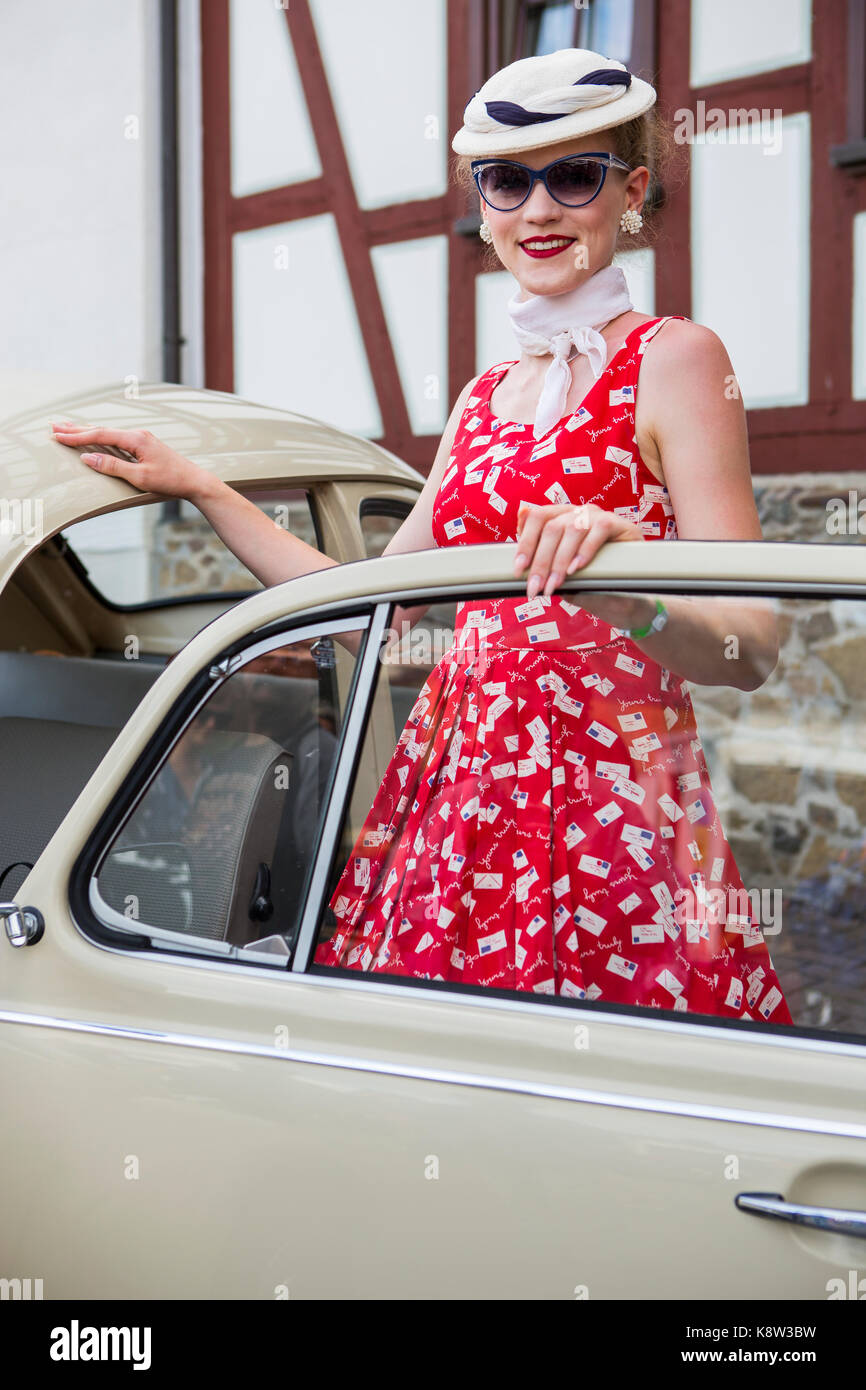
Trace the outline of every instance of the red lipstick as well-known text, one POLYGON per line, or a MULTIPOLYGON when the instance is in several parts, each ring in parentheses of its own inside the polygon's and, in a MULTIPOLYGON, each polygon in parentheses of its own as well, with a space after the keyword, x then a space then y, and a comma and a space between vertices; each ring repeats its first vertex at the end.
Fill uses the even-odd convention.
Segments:
POLYGON ((531 237, 520 243, 522 249, 528 255, 534 258, 544 258, 554 256, 568 249, 574 244, 574 239, 548 235, 531 237), (554 243, 545 248, 542 243, 554 243))

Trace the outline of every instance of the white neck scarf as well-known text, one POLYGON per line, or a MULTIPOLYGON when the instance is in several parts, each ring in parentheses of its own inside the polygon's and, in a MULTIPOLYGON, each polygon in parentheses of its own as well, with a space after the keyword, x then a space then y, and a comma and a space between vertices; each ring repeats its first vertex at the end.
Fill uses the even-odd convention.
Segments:
POLYGON ((615 318, 633 308, 624 275, 620 267, 608 266, 598 271, 575 290, 554 296, 534 295, 523 301, 518 299, 516 290, 507 305, 513 330, 522 348, 531 355, 553 354, 553 360, 546 374, 534 421, 534 437, 540 438, 564 415, 566 399, 571 382, 571 373, 566 360, 574 348, 588 358, 594 376, 597 380, 606 365, 607 346, 599 330, 615 318))

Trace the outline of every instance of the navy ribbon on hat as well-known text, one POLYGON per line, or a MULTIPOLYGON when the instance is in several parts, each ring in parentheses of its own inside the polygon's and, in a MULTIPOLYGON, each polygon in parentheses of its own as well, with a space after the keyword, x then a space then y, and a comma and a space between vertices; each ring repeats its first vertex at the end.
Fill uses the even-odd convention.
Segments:
MULTIPOLYGON (((486 111, 491 118, 504 125, 519 126, 562 119, 564 113, 544 113, 527 110, 516 103, 504 101, 485 102, 486 111)), ((573 85, 622 85, 627 89, 631 86, 632 76, 630 72, 617 69, 601 69, 592 72, 577 80, 573 85)))

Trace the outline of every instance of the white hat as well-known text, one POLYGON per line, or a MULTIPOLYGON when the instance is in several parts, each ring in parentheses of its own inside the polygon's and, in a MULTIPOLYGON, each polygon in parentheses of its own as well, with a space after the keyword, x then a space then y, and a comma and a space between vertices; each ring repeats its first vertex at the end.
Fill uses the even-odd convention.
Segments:
POLYGON ((520 59, 494 73, 474 95, 464 110, 464 123, 452 141, 452 149, 459 154, 480 158, 517 153, 596 132, 627 122, 650 108, 656 102, 656 90, 648 83, 630 74, 623 64, 586 49, 567 48, 548 54, 520 59))

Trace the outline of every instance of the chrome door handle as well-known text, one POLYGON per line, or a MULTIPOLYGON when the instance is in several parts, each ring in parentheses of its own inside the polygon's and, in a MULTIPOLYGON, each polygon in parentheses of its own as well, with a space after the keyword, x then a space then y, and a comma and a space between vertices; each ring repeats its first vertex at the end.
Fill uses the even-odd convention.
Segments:
POLYGON ((866 1234, 866 1212, 819 1206, 813 1206, 788 1202, 781 1194, 752 1192, 736 1194, 735 1203, 737 1208, 760 1216, 792 1222, 796 1224, 840 1234, 864 1238, 866 1234))
POLYGON ((11 945, 17 947, 35 944, 41 939, 44 931, 44 921, 38 909, 31 907, 20 908, 16 902, 2 902, 0 906, 0 918, 5 919, 6 933, 11 945))

